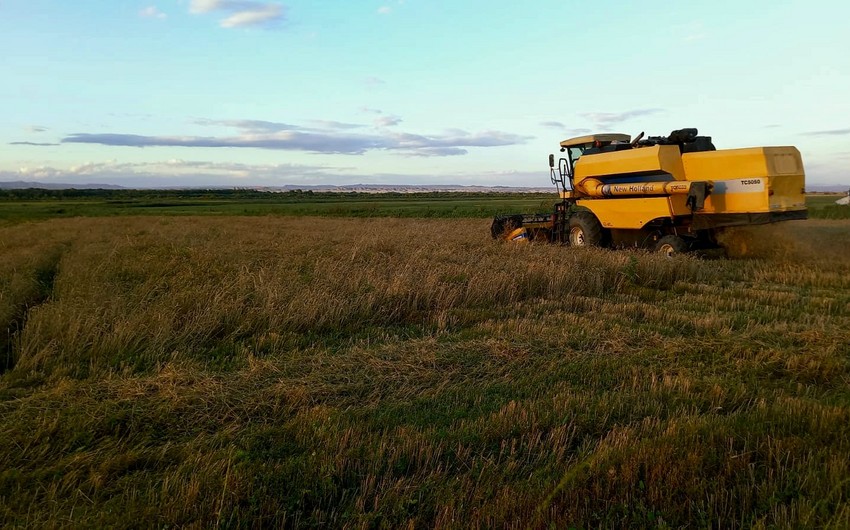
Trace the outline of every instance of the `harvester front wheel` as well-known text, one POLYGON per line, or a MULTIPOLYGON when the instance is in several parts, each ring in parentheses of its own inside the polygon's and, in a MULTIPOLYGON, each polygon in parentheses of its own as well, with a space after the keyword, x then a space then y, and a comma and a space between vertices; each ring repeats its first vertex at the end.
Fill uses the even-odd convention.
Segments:
POLYGON ((669 257, 685 253, 689 250, 689 245, 682 237, 675 235, 667 235, 659 239, 655 246, 655 250, 669 257))
POLYGON ((569 242, 571 246, 601 246, 603 242, 604 233, 601 225, 597 218, 590 212, 583 211, 579 211, 570 216, 569 221, 569 242))

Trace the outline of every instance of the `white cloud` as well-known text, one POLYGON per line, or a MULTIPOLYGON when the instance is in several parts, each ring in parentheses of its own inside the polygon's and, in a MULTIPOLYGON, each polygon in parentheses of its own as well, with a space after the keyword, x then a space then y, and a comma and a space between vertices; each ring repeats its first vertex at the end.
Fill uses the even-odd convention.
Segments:
POLYGON ((468 150, 454 147, 436 147, 434 148, 424 148, 413 151, 404 152, 402 155, 408 157, 437 157, 458 156, 462 156, 468 154, 468 150))
POLYGON ((33 168, 27 167, 22 167, 16 172, 0 173, 0 177, 12 179, 17 177, 23 180, 35 180, 43 178, 55 178, 61 171, 51 167, 43 166, 33 168))
POLYGON ((224 28, 232 28, 266 26, 282 21, 285 17, 284 6, 277 2, 264 2, 253 0, 191 0, 189 11, 194 14, 204 14, 216 12, 223 12, 228 14, 220 20, 220 26, 224 28))
POLYGON ((373 88, 387 84, 384 80, 375 76, 369 76, 364 79, 364 82, 367 87, 373 88))
POLYGON ((251 26, 262 25, 282 18, 282 9, 278 6, 269 6, 263 9, 259 10, 237 12, 221 21, 220 25, 224 28, 230 28, 251 26))
POLYGON ((818 157, 814 155, 806 158, 805 163, 806 180, 807 186, 818 185, 837 185, 846 186, 850 185, 850 178, 847 171, 847 163, 841 160, 840 156, 833 157, 829 156, 823 157, 818 157))
POLYGON ((211 12, 222 8, 223 0, 191 0, 189 8, 190 12, 195 14, 211 12))
POLYGON ((390 127, 395 126, 399 124, 403 121, 400 117, 396 116, 387 115, 385 116, 381 116, 375 119, 374 123, 376 127, 390 127))
POLYGON ((241 129, 247 132, 254 133, 270 133, 300 129, 300 126, 284 123, 267 121, 263 120, 213 120, 204 118, 193 121, 195 124, 203 126, 220 126, 241 129))
POLYGON ((109 162, 86 162, 75 166, 71 166, 68 171, 73 174, 78 175, 90 175, 102 172, 103 169, 108 167, 114 170, 121 169, 125 167, 130 167, 125 164, 117 164, 114 160, 109 162))
POLYGON ((126 186, 159 187, 194 185, 232 185, 240 183, 278 185, 288 182, 327 182, 339 177, 339 171, 352 168, 291 164, 247 164, 232 162, 188 161, 177 159, 136 163, 122 163, 112 160, 101 162, 88 162, 64 168, 47 166, 22 167, 15 171, 0 171, 0 180, 13 180, 70 183, 96 182, 117 184, 126 186))
MULTIPOLYGON (((386 151, 411 153, 420 152, 426 156, 455 155, 462 154, 459 148, 472 147, 498 147, 526 143, 531 137, 499 131, 485 131, 473 134, 462 130, 448 130, 440 134, 416 134, 392 131, 382 128, 370 133, 349 131, 351 124, 328 122, 329 128, 318 129, 257 120, 198 120, 194 123, 225 126, 240 129, 240 134, 225 136, 151 136, 132 134, 94 133, 74 133, 62 139, 62 144, 94 144, 110 146, 140 147, 248 148, 330 154, 361 154, 371 151, 386 151)), ((383 116, 385 128, 395 125, 402 120, 393 116, 383 116)))
POLYGON ((540 125, 544 127, 557 129, 562 130, 568 129, 567 128, 567 127, 564 123, 557 121, 545 121, 540 123, 540 125))
MULTIPOLYGON (((382 15, 387 15, 393 12, 394 8, 392 6, 388 5, 384 5, 377 9, 377 14, 382 15)), ((402 5, 404 4, 404 0, 398 0, 396 5, 402 5)))
POLYGON ((329 129, 353 129, 366 127, 362 124, 348 123, 331 120, 309 120, 314 127, 306 127, 285 123, 262 120, 215 120, 203 118, 194 120, 195 124, 203 126, 219 126, 240 129, 248 133, 259 133, 259 134, 289 131, 317 132, 329 129))
POLYGON ((655 108, 649 108, 647 109, 637 109, 621 112, 600 112, 580 113, 581 116, 593 122, 597 127, 606 128, 628 120, 632 118, 654 114, 663 112, 663 109, 655 108))
POLYGON ((332 120, 310 120, 310 122, 320 129, 352 129, 361 128, 365 126, 363 124, 349 123, 332 120))
POLYGON ((850 128, 843 128, 841 129, 836 129, 815 131, 805 132, 799 134, 810 136, 835 136, 850 135, 850 128))
MULTIPOLYGON (((365 173, 359 168, 348 166, 285 164, 250 164, 235 162, 216 162, 197 160, 170 159, 166 160, 135 163, 120 163, 114 160, 103 162, 88 162, 71 168, 46 166, 26 167, 9 171, 0 169, 0 181, 46 182, 64 184, 107 184, 141 188, 169 188, 203 186, 241 187, 250 186, 286 186, 303 187, 325 185, 337 186, 358 183, 380 185, 419 184, 434 188, 446 185, 510 186, 540 180, 540 171, 496 171, 454 172, 438 174, 365 173)), ((424 152, 399 153, 403 156, 444 156, 461 155, 464 150, 452 148, 434 148, 424 152)))
POLYGON ((167 15, 159 10, 156 6, 149 6, 139 11, 139 16, 146 18, 152 18, 163 19, 167 18, 167 15))

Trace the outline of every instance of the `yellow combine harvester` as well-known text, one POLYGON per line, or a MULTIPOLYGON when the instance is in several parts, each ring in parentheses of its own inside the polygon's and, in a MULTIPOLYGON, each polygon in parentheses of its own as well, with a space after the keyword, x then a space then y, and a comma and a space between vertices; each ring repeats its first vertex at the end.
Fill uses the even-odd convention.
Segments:
POLYGON ((549 156, 552 183, 558 187, 561 200, 550 214, 517 214, 496 216, 491 227, 493 237, 516 241, 540 240, 577 246, 650 247, 669 255, 697 249, 717 247, 717 236, 725 228, 807 218, 805 196, 805 176, 799 151, 793 147, 762 147, 716 150, 709 137, 699 136, 696 129, 675 130, 667 137, 644 137, 643 132, 633 140, 626 134, 597 134, 564 140, 560 145, 566 157, 560 159, 556 169, 554 155, 549 156))

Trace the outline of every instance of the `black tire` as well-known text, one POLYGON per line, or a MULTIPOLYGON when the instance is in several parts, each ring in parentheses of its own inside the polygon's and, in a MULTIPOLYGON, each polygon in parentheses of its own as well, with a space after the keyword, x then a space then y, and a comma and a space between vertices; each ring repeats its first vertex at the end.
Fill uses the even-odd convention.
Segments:
POLYGON ((504 232, 504 224, 505 220, 501 217, 495 217, 491 224, 491 237, 494 239, 498 239, 504 232))
POLYGON ((665 235, 655 244, 655 251, 664 254, 669 257, 676 255, 683 254, 689 251, 690 249, 689 243, 681 237, 676 235, 665 235))
POLYGON ((592 213, 585 211, 580 211, 572 214, 569 218, 569 222, 568 241, 571 246, 604 246, 604 230, 598 220, 592 213))
POLYGON ((495 217, 491 225, 491 237, 494 239, 498 239, 504 237, 509 232, 517 228, 523 227, 523 217, 520 215, 510 215, 508 216, 499 216, 495 217))

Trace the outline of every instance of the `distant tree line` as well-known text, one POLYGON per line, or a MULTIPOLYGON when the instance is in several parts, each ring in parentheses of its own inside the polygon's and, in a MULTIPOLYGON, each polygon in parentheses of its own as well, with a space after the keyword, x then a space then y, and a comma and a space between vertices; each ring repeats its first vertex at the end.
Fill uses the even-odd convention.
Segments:
POLYGON ((230 201, 247 200, 254 201, 287 202, 303 200, 311 202, 331 202, 349 200, 364 200, 379 201, 389 199, 489 199, 503 197, 532 197, 537 194, 498 192, 441 192, 435 191, 412 193, 388 192, 377 193, 355 192, 317 192, 299 189, 280 192, 272 192, 247 189, 179 189, 169 190, 155 189, 149 190, 127 189, 51 189, 29 188, 27 189, 0 189, 0 201, 53 201, 85 199, 107 201, 190 200, 209 200, 230 201))

